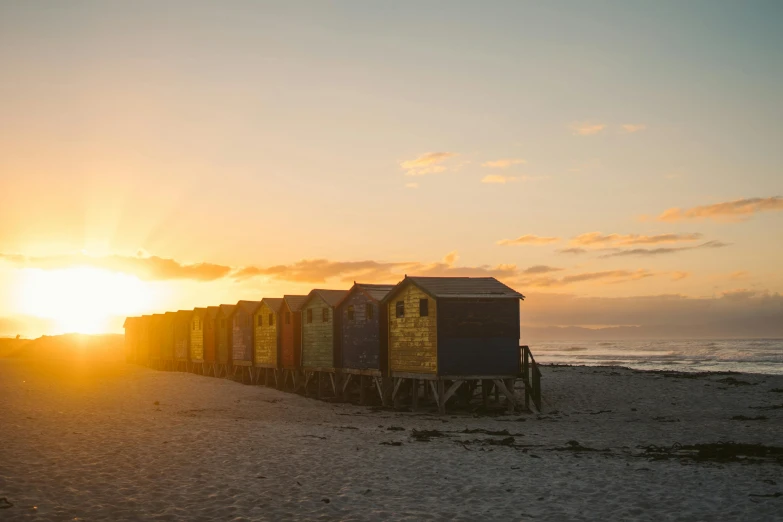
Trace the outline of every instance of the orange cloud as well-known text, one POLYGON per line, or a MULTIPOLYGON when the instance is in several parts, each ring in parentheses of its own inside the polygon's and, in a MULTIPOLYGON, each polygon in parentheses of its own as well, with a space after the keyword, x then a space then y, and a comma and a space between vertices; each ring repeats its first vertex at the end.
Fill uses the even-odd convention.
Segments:
POLYGON ((590 136, 598 134, 606 128, 606 124, 602 124, 587 122, 574 122, 569 125, 569 127, 574 135, 586 136, 590 136))
POLYGON ((482 164, 483 167, 504 169, 509 167, 513 165, 521 164, 525 164, 527 160, 516 158, 512 158, 510 159, 501 159, 492 161, 488 161, 482 164))
POLYGON ((65 268, 75 266, 90 266, 134 275, 140 279, 149 281, 158 280, 189 279, 200 281, 212 281, 225 277, 232 271, 232 267, 208 263, 181 263, 171 259, 154 256, 124 256, 114 255, 97 257, 82 254, 42 257, 28 257, 17 255, 8 255, 0 254, 0 259, 19 266, 46 269, 65 268))
POLYGON ((776 196, 767 198, 753 198, 741 199, 708 205, 692 207, 688 209, 674 208, 668 209, 657 217, 657 221, 670 222, 675 222, 689 220, 711 219, 717 221, 734 221, 747 219, 754 214, 766 211, 783 211, 783 197, 776 196))
POLYGON ((710 241, 699 245, 678 247, 662 247, 651 249, 640 248, 621 250, 601 256, 603 258, 637 256, 651 256, 662 255, 684 251, 702 249, 707 249, 722 248, 730 245, 719 241, 710 241))
POLYGON ((673 281, 677 281, 681 280, 690 276, 690 272, 680 271, 676 271, 671 273, 671 280, 673 281))
POLYGON ((420 176, 444 172, 447 168, 442 163, 452 157, 457 156, 457 153, 449 152, 428 152, 412 160, 407 160, 400 163, 401 168, 406 169, 406 176, 420 176))
POLYGON ((642 244, 659 244, 694 241, 702 238, 702 234, 696 233, 674 234, 645 235, 631 234, 609 234, 605 235, 599 232, 588 232, 580 235, 572 239, 570 243, 576 246, 622 246, 642 244))
POLYGON ((561 249, 557 250, 557 253, 562 254, 568 254, 579 255, 584 254, 588 252, 586 249, 582 248, 567 248, 565 249, 561 249))
POLYGON ((534 265, 522 271, 522 274, 528 275, 531 274, 538 274, 549 273, 558 271, 562 271, 564 269, 557 267, 553 267, 545 265, 534 265))
POLYGON ((511 245, 518 245, 529 244, 540 245, 554 243, 560 241, 560 237, 545 237, 529 234, 513 239, 504 239, 497 242, 497 244, 506 246, 511 245))
POLYGON ((560 278, 546 277, 537 277, 526 280, 523 279, 523 284, 535 287, 558 287, 585 282, 598 282, 602 284, 615 284, 623 282, 634 281, 655 276, 656 274, 646 269, 640 269, 636 270, 612 270, 593 272, 587 272, 568 275, 560 278))
POLYGON ((512 176, 492 175, 488 175, 481 179, 481 183, 494 184, 505 184, 511 182, 517 181, 517 178, 512 176))
POLYGON ((644 124, 624 124, 623 123, 622 128, 625 133, 634 133, 646 130, 647 126, 644 124))

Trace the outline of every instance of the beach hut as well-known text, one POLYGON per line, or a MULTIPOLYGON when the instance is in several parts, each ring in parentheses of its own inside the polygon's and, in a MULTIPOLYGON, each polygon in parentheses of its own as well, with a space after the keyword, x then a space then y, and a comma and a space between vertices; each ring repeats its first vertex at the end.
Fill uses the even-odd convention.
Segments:
POLYGON ((190 362, 190 366, 189 371, 200 374, 203 374, 204 358, 205 330, 207 308, 195 308, 190 316, 189 332, 190 334, 189 348, 190 354, 189 358, 190 362))
POLYGON ((254 345, 253 341, 254 335, 254 315, 257 308, 261 305, 261 301, 254 301, 240 300, 235 306, 231 317, 232 333, 232 362, 234 375, 243 381, 252 383, 254 377, 252 369, 253 365, 254 345))
POLYGON ((151 315, 144 315, 139 318, 138 325, 138 336, 139 334, 137 357, 136 363, 147 366, 149 365, 150 351, 150 337, 151 315))
POLYGON ((280 330, 281 314, 284 298, 264 298, 256 310, 253 317, 254 327, 254 367, 256 371, 256 382, 261 382, 262 378, 264 384, 268 386, 271 382, 277 387, 281 377, 278 371, 280 367, 281 329, 280 330))
POLYGON ((191 310, 180 310, 176 312, 174 323, 174 346, 176 370, 181 371, 189 371, 190 355, 190 321, 193 311, 191 310))
POLYGON ((216 320, 219 309, 219 306, 208 306, 204 315, 204 331, 203 335, 204 341, 204 351, 203 374, 217 376, 216 351, 217 335, 216 324, 216 320))
POLYGON ((444 413, 447 400, 460 390, 459 398, 467 401, 480 383, 485 401, 492 386, 506 396, 510 410, 515 406, 514 383, 520 372, 520 302, 524 296, 491 277, 406 277, 386 295, 382 302, 387 307, 388 329, 388 359, 389 371, 394 383, 392 398, 409 385, 412 404, 415 409, 419 396, 419 384, 423 383, 426 397, 428 385, 440 411, 444 413))
POLYGON ((300 387, 301 353, 301 309, 307 299, 307 295, 284 295, 280 311, 280 361, 282 377, 282 388, 288 388, 295 391, 300 387))
POLYGON ((137 354, 138 344, 138 317, 127 317, 123 324, 125 331, 125 357, 126 363, 135 363, 137 354))
POLYGON ((161 324, 161 352, 162 370, 175 370, 174 344, 174 339, 175 325, 177 312, 164 312, 161 324))
POLYGON ((343 298, 347 294, 347 290, 332 290, 316 289, 311 291, 302 307, 302 358, 301 362, 304 381, 305 394, 308 394, 308 386, 309 382, 315 382, 319 398, 323 388, 323 380, 327 380, 331 385, 333 393, 337 395, 337 385, 335 373, 335 369, 338 364, 339 348, 339 337, 337 333, 338 319, 335 315, 335 307, 343 298))
POLYGON ((232 356, 231 352, 232 338, 232 329, 230 319, 236 305, 220 304, 215 319, 216 347, 216 376, 226 377, 230 374, 232 367, 232 356))
POLYGON ((149 336, 149 363, 151 368, 158 369, 162 369, 162 347, 161 343, 162 339, 163 314, 153 314, 150 319, 150 324, 148 332, 149 336))
POLYGON ((388 358, 386 348, 388 339, 386 329, 388 323, 385 319, 385 306, 381 302, 395 285, 355 284, 335 308, 339 317, 339 342, 340 348, 338 365, 341 375, 341 390, 344 397, 351 389, 358 389, 360 402, 365 403, 365 397, 368 386, 377 391, 382 400, 384 384, 382 378, 386 373, 388 358))

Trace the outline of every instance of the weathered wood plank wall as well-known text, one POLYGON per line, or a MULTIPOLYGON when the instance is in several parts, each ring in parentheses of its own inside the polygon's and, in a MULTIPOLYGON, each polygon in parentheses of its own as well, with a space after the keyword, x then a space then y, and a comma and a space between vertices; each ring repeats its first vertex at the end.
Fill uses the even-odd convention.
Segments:
POLYGON ((380 330, 379 326, 380 316, 379 304, 362 292, 358 291, 351 293, 347 299, 341 303, 338 309, 341 319, 340 323, 341 343, 341 367, 353 369, 379 369, 380 341, 380 330), (372 307, 372 317, 368 317, 368 307, 372 307))
POLYGON ((255 364, 266 367, 277 367, 278 359, 278 319, 275 313, 266 303, 262 303, 254 317, 255 338, 254 342, 255 354, 255 364))
POLYGON ((213 363, 216 361, 216 332, 215 323, 217 315, 218 307, 208 307, 207 312, 204 317, 204 362, 213 363))
POLYGON ((204 327, 205 323, 203 314, 198 313, 194 313, 190 322, 190 357, 192 362, 202 362, 204 359, 204 327))
POLYGON ((520 360, 519 351, 520 324, 519 315, 520 300, 516 299, 440 299, 438 314, 438 349, 439 373, 445 375, 516 375, 519 371, 520 360))
POLYGON ((420 373, 438 373, 437 353, 438 347, 437 302, 414 285, 410 283, 403 288, 388 302, 389 340, 389 371, 420 373), (428 300, 428 315, 420 318, 420 302, 423 298, 428 300), (404 317, 396 318, 397 302, 404 302, 404 317))
POLYGON ((334 313, 330 306, 318 295, 314 295, 302 310, 302 366, 313 368, 319 367, 330 368, 334 367, 334 313))
POLYGON ((281 364, 283 368, 293 369, 298 368, 301 364, 301 313, 298 311, 292 311, 288 305, 284 300, 281 310, 280 317, 281 339, 281 364))

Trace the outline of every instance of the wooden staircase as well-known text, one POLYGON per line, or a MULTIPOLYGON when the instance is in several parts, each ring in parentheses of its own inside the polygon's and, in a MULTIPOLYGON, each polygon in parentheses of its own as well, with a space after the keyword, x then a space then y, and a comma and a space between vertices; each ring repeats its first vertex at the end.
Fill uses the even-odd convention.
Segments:
POLYGON ((524 345, 520 347, 520 361, 521 367, 519 376, 523 381, 525 388, 525 406, 529 411, 531 398, 538 412, 542 412, 541 384, 541 372, 528 346, 524 345))

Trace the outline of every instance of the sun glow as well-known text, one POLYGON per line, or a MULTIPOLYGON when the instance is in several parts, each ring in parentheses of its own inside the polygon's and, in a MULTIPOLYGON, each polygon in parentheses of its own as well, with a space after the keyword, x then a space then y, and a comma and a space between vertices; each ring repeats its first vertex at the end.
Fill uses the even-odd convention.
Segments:
POLYGON ((19 306, 24 313, 52 320, 56 323, 56 333, 100 333, 112 330, 112 320, 118 316, 137 315, 150 308, 152 298, 147 284, 133 276, 90 267, 75 267, 55 270, 24 269, 19 298, 19 306))

